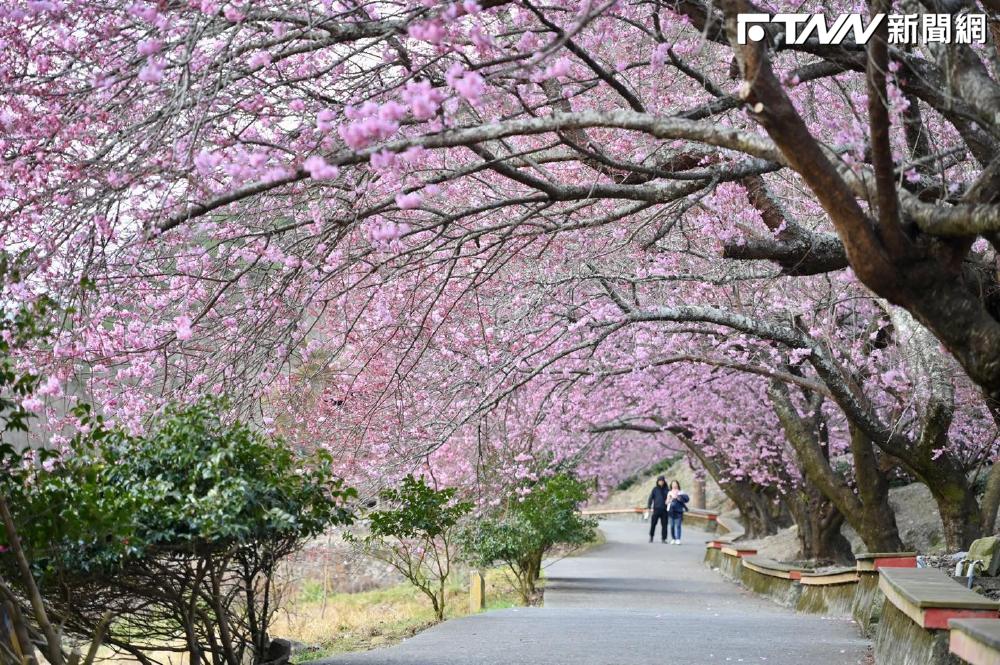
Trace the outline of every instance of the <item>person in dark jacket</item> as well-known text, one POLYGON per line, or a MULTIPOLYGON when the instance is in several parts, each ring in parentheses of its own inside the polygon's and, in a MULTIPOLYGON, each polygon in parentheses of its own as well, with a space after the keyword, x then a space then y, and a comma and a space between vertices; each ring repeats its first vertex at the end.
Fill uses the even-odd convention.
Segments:
POLYGON ((650 527, 649 542, 653 542, 657 524, 659 521, 661 524, 661 542, 666 543, 668 526, 667 523, 667 496, 669 492, 664 476, 659 476, 647 502, 647 510, 652 509, 651 523, 650 527))
POLYGON ((669 522, 671 544, 677 545, 681 545, 681 530, 684 512, 688 510, 687 504, 689 500, 688 495, 682 492, 679 481, 673 480, 671 483, 671 488, 667 495, 667 511, 669 522))

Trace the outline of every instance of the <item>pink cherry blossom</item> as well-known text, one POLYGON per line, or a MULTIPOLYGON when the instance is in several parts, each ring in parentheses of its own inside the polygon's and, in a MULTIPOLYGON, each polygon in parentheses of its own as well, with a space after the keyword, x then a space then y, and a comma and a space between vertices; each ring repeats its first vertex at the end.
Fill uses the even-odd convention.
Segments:
POLYGON ((317 128, 322 132, 330 131, 334 125, 333 123, 336 117, 335 113, 331 110, 327 109, 323 109, 317 113, 317 128))
POLYGON ((61 383, 58 378, 54 376, 49 376, 38 389, 38 394, 42 396, 52 396, 57 397, 62 395, 62 388, 61 383))
POLYGON ((150 56, 160 52, 163 48, 163 44, 162 40, 156 39, 146 39, 138 42, 137 49, 138 54, 142 56, 150 56))
POLYGON ((245 14, 238 8, 234 5, 230 4, 224 8, 223 13, 226 19, 231 22, 236 23, 242 22, 245 18, 245 14))
POLYGON ((335 179, 339 173, 339 169, 337 166, 328 164, 322 156, 314 155, 306 159, 303 163, 303 167, 309 172, 311 177, 318 180, 326 180, 335 179))
POLYGON ((25 410, 31 412, 35 412, 39 411, 43 408, 44 404, 41 399, 33 396, 21 400, 21 407, 25 410))
POLYGON ((166 62, 162 58, 150 57, 143 68, 139 70, 138 77, 139 80, 146 83, 160 83, 163 79, 163 74, 166 67, 166 62))
POLYGON ((193 335, 191 324, 191 319, 186 315, 181 315, 174 318, 174 329, 177 340, 186 341, 191 339, 193 335))
POLYGON ((402 210, 418 209, 422 201, 421 195, 415 193, 397 194, 395 198, 396 205, 402 210))

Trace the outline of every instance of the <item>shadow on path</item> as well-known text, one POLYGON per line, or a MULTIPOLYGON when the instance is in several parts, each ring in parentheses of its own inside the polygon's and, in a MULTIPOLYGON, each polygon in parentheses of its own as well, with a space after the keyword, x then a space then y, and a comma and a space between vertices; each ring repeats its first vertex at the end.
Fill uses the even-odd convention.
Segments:
POLYGON ((867 644, 851 620, 796 613, 751 595, 702 565, 706 533, 691 528, 685 531, 688 541, 680 546, 650 544, 644 523, 606 520, 601 525, 608 542, 582 555, 553 562, 546 570, 545 607, 498 610, 444 622, 393 647, 316 661, 328 665, 368 664, 407 665, 703 665, 715 663, 765 663, 769 665, 853 665, 864 662, 867 644))

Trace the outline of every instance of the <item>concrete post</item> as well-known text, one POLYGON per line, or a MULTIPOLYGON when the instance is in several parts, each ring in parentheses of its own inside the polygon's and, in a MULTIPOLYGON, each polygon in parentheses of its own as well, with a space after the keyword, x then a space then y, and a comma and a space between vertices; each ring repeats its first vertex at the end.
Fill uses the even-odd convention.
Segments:
POLYGON ((482 574, 477 571, 473 571, 470 576, 470 609, 471 613, 477 613, 481 611, 485 608, 486 601, 485 580, 482 574))
POLYGON ((705 479, 696 477, 694 481, 692 496, 692 507, 698 509, 705 509, 706 505, 706 484, 705 479))

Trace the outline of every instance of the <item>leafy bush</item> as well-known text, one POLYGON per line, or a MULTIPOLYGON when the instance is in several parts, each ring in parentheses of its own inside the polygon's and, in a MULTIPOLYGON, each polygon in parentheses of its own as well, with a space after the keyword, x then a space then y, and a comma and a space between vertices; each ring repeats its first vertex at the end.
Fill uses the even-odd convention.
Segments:
POLYGON ((578 506, 589 497, 588 484, 567 473, 562 473, 537 481, 525 496, 508 500, 501 510, 470 525, 462 533, 463 551, 474 566, 485 567, 500 563, 507 566, 515 580, 523 601, 528 603, 536 592, 536 583, 540 576, 543 557, 558 545, 580 545, 593 541, 596 536, 596 520, 580 516, 578 506))
POLYGON ((369 512, 370 532, 361 542, 367 553, 389 564, 429 598, 438 619, 443 619, 445 610, 445 587, 456 551, 454 533, 459 521, 474 507, 468 502, 455 500, 456 488, 438 490, 428 486, 423 478, 407 475, 398 487, 390 487, 379 492, 380 503, 387 507, 369 512))
POLYGON ((119 432, 106 433, 99 446, 82 446, 51 469, 37 468, 31 481, 12 488, 20 493, 12 503, 23 547, 35 566, 35 574, 46 601, 71 633, 86 634, 108 613, 128 618, 111 623, 105 640, 149 664, 152 651, 184 650, 192 663, 223 665, 257 664, 269 660, 268 627, 276 607, 271 578, 279 561, 332 525, 349 523, 353 517, 344 502, 355 495, 333 476, 329 457, 321 452, 305 458, 241 423, 226 423, 217 415, 223 405, 208 401, 184 408, 171 408, 158 418, 147 436, 132 437, 119 432))
MULTIPOLYGON (((18 445, 14 441, 15 434, 28 432, 35 405, 28 409, 29 400, 35 401, 42 377, 20 367, 14 357, 49 336, 55 303, 44 295, 22 304, 15 304, 6 297, 6 285, 20 281, 18 259, 0 249, 0 556, 0 662, 33 662, 35 648, 53 665, 62 665, 68 662, 92 665, 109 619, 103 616, 85 635, 91 642, 85 657, 77 651, 77 645, 69 644, 49 619, 49 613, 34 577, 34 560, 22 547, 12 506, 20 511, 26 510, 19 500, 19 490, 31 482, 38 467, 51 461, 56 453, 46 450, 31 450, 22 440, 18 445)), ((98 518, 111 525, 122 515, 110 505, 103 505, 101 492, 81 493, 74 509, 81 512, 97 512, 98 518)), ((100 437, 103 429, 99 427, 74 436, 74 444, 78 445, 85 439, 92 441, 100 437)), ((39 523, 46 522, 53 507, 43 503, 30 518, 39 523)), ((86 426, 90 425, 89 413, 82 407, 76 414, 86 426)))

